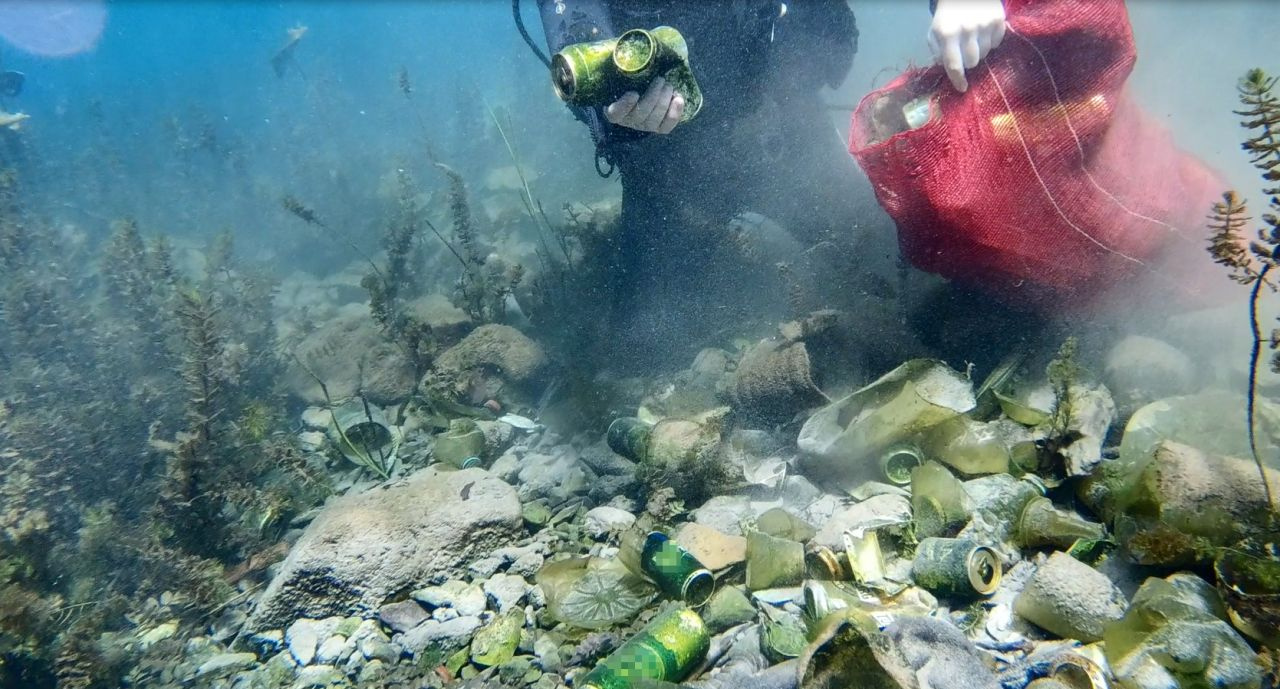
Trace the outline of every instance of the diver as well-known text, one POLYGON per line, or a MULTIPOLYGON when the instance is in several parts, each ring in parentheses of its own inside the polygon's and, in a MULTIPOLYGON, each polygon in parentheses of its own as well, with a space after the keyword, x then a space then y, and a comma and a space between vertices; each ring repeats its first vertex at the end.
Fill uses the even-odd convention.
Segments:
MULTIPOLYGON (((820 94, 821 87, 839 87, 852 65, 859 35, 854 16, 846 0, 727 0, 712 2, 657 0, 537 0, 548 47, 553 54, 569 44, 610 38, 627 29, 673 26, 683 35, 706 105, 694 120, 678 125, 685 104, 682 97, 659 77, 643 93, 629 92, 605 108, 574 108, 575 116, 586 123, 596 144, 596 168, 603 176, 617 169, 623 189, 617 265, 612 267, 608 333, 617 350, 611 359, 638 367, 684 362, 714 334, 731 329, 743 316, 733 310, 747 292, 778 301, 777 291, 732 263, 717 265, 723 251, 706 233, 726 226, 743 212, 758 213, 781 224, 803 246, 830 241, 852 258, 874 198, 834 125, 820 94)), ((1000 0, 935 0, 929 41, 956 88, 965 89, 965 73, 1002 41, 1005 15, 1000 0)), ((520 24, 525 40, 550 65, 520 24)))

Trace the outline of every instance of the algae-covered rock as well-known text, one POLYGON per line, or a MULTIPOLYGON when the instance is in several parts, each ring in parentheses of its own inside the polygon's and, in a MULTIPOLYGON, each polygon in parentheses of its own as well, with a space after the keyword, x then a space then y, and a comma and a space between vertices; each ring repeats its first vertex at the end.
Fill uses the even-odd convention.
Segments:
POLYGON ((520 532, 521 518, 520 505, 514 489, 480 469, 446 472, 429 467, 389 487, 332 500, 306 529, 267 588, 246 625, 247 632, 283 627, 295 618, 376 613, 383 602, 423 581, 460 572, 467 562, 495 548, 511 544, 520 532))
POLYGON ((522 383, 530 381, 546 366, 548 360, 542 346, 511 326, 491 324, 477 328, 437 358, 435 368, 445 372, 463 372, 484 367, 493 368, 503 377, 513 382, 522 383))
POLYGON ((704 621, 708 628, 714 635, 737 625, 755 620, 757 615, 755 608, 747 597, 738 587, 730 586, 725 586, 716 591, 701 611, 704 621))
POLYGON ((471 661, 483 667, 490 667, 508 662, 514 657, 516 649, 520 642, 521 632, 524 625, 525 617, 523 611, 513 611, 507 614, 499 616, 476 633, 471 645, 471 661))

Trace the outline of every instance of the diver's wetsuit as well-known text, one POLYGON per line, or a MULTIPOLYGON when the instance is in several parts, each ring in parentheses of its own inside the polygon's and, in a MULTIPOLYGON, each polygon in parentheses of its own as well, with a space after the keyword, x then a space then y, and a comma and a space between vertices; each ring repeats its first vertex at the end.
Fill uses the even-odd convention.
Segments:
MULTIPOLYGON (((600 109, 576 111, 604 140, 603 152, 616 164, 623 186, 621 241, 609 335, 619 349, 613 359, 626 365, 685 364, 707 337, 741 319, 734 308, 756 299, 741 292, 769 283, 716 266, 724 257, 723 232, 733 217, 748 210, 774 219, 805 245, 828 239, 850 247, 855 237, 859 204, 874 203, 856 169, 818 94, 822 85, 835 87, 845 78, 856 50, 857 28, 845 0, 794 0, 783 17, 777 0, 538 0, 551 52, 571 43, 608 38, 629 28, 676 27, 687 40, 692 67, 705 98, 699 116, 666 135, 650 135, 607 124, 600 109)), ((766 299, 778 304, 777 293, 766 299)))

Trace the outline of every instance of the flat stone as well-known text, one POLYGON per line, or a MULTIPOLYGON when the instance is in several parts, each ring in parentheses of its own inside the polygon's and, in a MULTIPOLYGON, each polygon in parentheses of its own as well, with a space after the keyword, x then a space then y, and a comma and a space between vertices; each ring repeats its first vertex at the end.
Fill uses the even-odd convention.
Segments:
POLYGON ((602 540, 610 536, 619 534, 632 526, 636 520, 636 516, 626 511, 611 506, 598 506, 587 512, 584 518, 583 527, 586 533, 597 540, 602 540))
POLYGON ((420 604, 413 600, 407 600, 383 606, 379 611, 379 619, 392 630, 399 633, 406 632, 429 618, 429 614, 420 604))
POLYGON ((253 653, 247 652, 243 653, 226 653, 215 656, 201 664, 196 671, 195 678, 210 679, 225 676, 242 670, 246 670, 257 666, 257 656, 253 653))
POLYGON ((746 539, 740 536, 731 536, 711 527, 695 522, 683 524, 675 535, 675 542, 685 548, 707 568, 713 572, 746 560, 746 539))
POLYGON ((407 650, 416 655, 430 646, 438 646, 448 648, 459 648, 465 645, 482 623, 478 616, 459 617, 445 622, 430 620, 393 640, 407 650))

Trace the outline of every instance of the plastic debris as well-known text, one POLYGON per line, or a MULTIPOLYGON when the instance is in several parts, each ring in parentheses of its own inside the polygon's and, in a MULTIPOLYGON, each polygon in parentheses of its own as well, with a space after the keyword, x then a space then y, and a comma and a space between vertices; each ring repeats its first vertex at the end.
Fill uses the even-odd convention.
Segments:
POLYGON ((1040 566, 1015 600, 1014 609, 1019 616, 1060 637, 1090 642, 1100 640, 1106 625, 1121 618, 1124 614, 1126 601, 1122 593, 1105 575, 1062 552, 1055 552, 1040 566))
POLYGON ((1104 634, 1106 657, 1114 675, 1123 689, 1191 689, 1196 688, 1255 689, 1261 685, 1261 669, 1251 648, 1224 620, 1225 609, 1216 592, 1205 582, 1192 574, 1175 574, 1166 579, 1150 578, 1139 588, 1123 618, 1108 626, 1104 634))

